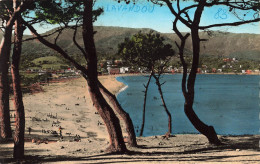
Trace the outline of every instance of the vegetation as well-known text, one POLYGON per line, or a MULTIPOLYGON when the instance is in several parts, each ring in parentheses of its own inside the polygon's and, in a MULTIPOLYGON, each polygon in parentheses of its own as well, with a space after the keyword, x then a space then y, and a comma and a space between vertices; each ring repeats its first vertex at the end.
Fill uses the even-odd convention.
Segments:
POLYGON ((4 30, 4 35, 1 41, 0 48, 0 111, 1 133, 1 137, 6 140, 12 137, 10 122, 9 100, 9 89, 10 91, 8 75, 9 63, 10 54, 11 50, 12 30, 14 24, 17 18, 20 14, 24 8, 23 9, 24 5, 15 6, 12 9, 12 2, 6 1, 6 2, 1 1, 0 4, 0 19, 3 23, 3 25, 1 25, 1 30, 5 29, 4 30), (4 10, 4 8, 8 8, 10 10, 4 10))
MULTIPOLYGON (((200 36, 203 38, 210 39, 206 42, 203 42, 201 46, 201 53, 200 64, 210 66, 213 68, 222 68, 215 66, 218 64, 214 61, 222 62, 223 58, 235 58, 239 61, 245 61, 249 63, 250 67, 244 67, 245 70, 249 69, 253 70, 259 68, 258 64, 260 64, 259 58, 260 50, 257 44, 260 38, 260 34, 245 34, 225 33, 217 31, 213 31, 212 35, 208 36, 207 32, 200 32, 200 36), (250 38, 251 42, 247 42, 250 38), (233 48, 228 48, 232 46, 233 48)), ((149 33, 150 29, 139 29, 116 27, 109 27, 95 26, 94 30, 98 32, 95 35, 95 42, 97 49, 98 61, 109 60, 117 60, 122 58, 117 54, 117 45, 122 42, 123 42, 125 38, 129 38, 140 31, 144 33, 149 33)), ((55 56, 63 61, 59 64, 71 66, 69 62, 61 58, 58 54, 51 50, 47 47, 35 41, 27 41, 23 43, 22 57, 20 63, 22 71, 28 69, 26 68, 34 67, 33 63, 30 62, 38 58, 50 56, 55 56)), ((72 42, 69 38, 73 36, 73 32, 70 28, 61 33, 58 42, 57 43, 69 53, 75 60, 83 65, 87 63, 80 59, 80 52, 77 48, 72 42), (65 42, 60 42, 59 40, 67 40, 65 45, 65 42)), ((165 34, 161 33, 159 34, 165 38, 165 42, 171 44, 174 50, 179 51, 174 43, 175 39, 178 42, 176 34, 165 34)), ((188 38, 186 43, 185 52, 186 59, 191 61, 192 57, 191 44, 190 38, 188 38)), ((170 61, 170 65, 177 68, 181 67, 181 63, 178 57, 174 57, 172 61, 170 61)), ((81 45, 83 44, 79 37, 76 37, 77 42, 81 45)), ((44 33, 47 34, 52 32, 56 30, 54 29, 44 33)), ((31 37, 24 35, 25 40, 31 37)), ((81 30, 79 28, 77 34, 80 34, 81 30)), ((190 63, 188 60, 187 62, 189 65, 190 63)), ((53 39, 50 35, 49 38, 53 39)), ((54 66, 56 68, 60 66, 54 66)), ((222 70, 225 72, 225 69, 222 70)))
POLYGON ((55 56, 45 56, 47 57, 42 57, 34 59, 32 62, 32 63, 34 67, 38 67, 39 69, 50 70, 56 70, 67 69, 69 66, 65 63, 59 58, 55 56))
MULTIPOLYGON (((98 80, 97 73, 97 57, 94 40, 93 21, 95 21, 97 18, 103 11, 102 9, 93 10, 93 1, 65 1, 61 2, 51 1, 48 5, 45 0, 44 2, 39 1, 38 5, 41 6, 36 9, 36 18, 45 20, 48 24, 55 24, 57 23, 65 25, 57 29, 58 35, 56 35, 54 39, 54 43, 45 39, 45 38, 38 33, 30 23, 23 21, 23 22, 37 38, 41 43, 50 48, 54 50, 62 56, 79 70, 81 71, 83 76, 86 80, 88 84, 89 90, 93 103, 98 111, 98 112, 106 124, 110 139, 110 145, 108 149, 106 149, 110 152, 114 152, 123 153, 127 150, 125 144, 123 140, 121 128, 119 122, 119 120, 112 109, 104 98, 100 91, 101 90, 108 93, 106 95, 111 101, 116 102, 112 104, 114 104, 115 110, 120 111, 119 113, 126 123, 130 124, 131 118, 127 119, 127 115, 122 109, 117 101, 108 90, 106 90, 98 80), (57 42, 60 38, 59 39, 61 32, 66 29, 73 29, 73 34, 70 38, 73 42, 76 47, 80 52, 81 56, 81 60, 85 60, 87 65, 82 65, 69 55, 69 52, 62 48, 57 42), (77 35, 78 26, 81 27, 82 35, 81 42, 83 42, 83 46, 79 44, 76 39, 77 35), (69 26, 67 25, 72 22, 76 22, 76 26, 69 26), (50 10, 50 8, 56 8, 54 9, 50 10)), ((129 134, 129 141, 132 146, 136 146, 135 134, 129 134)), ((135 131, 130 129, 126 131, 132 133, 135 131)), ((134 126, 126 126, 132 128, 134 126)), ((63 43, 67 40, 62 40, 63 43)))
POLYGON ((247 23, 260 21, 260 19, 255 17, 248 19, 244 18, 250 11, 254 14, 258 15, 259 9, 259 2, 255 2, 237 1, 236 2, 230 1, 211 1, 203 0, 195 2, 195 5, 191 5, 187 7, 181 9, 180 0, 176 1, 177 9, 174 8, 173 3, 169 0, 159 0, 154 3, 161 5, 166 4, 170 11, 175 17, 173 24, 173 28, 174 32, 179 36, 180 43, 175 42, 179 50, 180 57, 183 68, 182 89, 183 94, 185 99, 184 110, 186 115, 195 128, 201 133, 206 136, 209 142, 216 144, 220 144, 220 140, 218 139, 217 135, 213 126, 209 126, 202 122, 197 115, 193 109, 193 106, 195 93, 194 86, 195 88, 196 75, 199 67, 199 60, 201 53, 202 44, 200 43, 207 41, 207 39, 201 37, 198 30, 206 30, 213 27, 230 26, 236 26, 247 23), (238 18, 237 22, 233 21, 226 23, 212 24, 205 26, 200 24, 204 9, 208 7, 216 6, 217 5, 224 5, 230 8, 229 12, 232 12, 234 9, 234 13, 238 18), (189 74, 187 79, 188 66, 184 58, 184 50, 187 39, 191 35, 192 45, 192 63, 191 70, 189 74), (178 28, 177 23, 181 23, 190 29, 190 33, 182 34, 178 28), (235 10, 244 11, 248 12, 240 16, 235 10), (195 11, 192 19, 189 11, 192 7, 195 11))
POLYGON ((168 109, 164 100, 160 81, 160 77, 164 71, 167 66, 170 59, 174 54, 171 44, 164 44, 164 38, 159 34, 152 31, 146 34, 140 32, 132 36, 131 39, 127 38, 125 40, 123 43, 119 44, 119 48, 118 53, 128 65, 146 71, 151 73, 149 77, 146 85, 144 85, 145 89, 144 93, 143 116, 141 128, 140 132, 140 136, 143 135, 145 120, 146 102, 147 94, 151 78, 151 77, 155 78, 159 93, 160 93, 164 109, 168 116, 168 130, 167 134, 170 135, 172 130, 172 126, 171 115, 168 109))
MULTIPOLYGON (((144 111, 145 113, 146 97, 151 77, 155 78, 164 108, 168 116, 168 136, 171 132, 171 117, 164 100, 160 82, 160 78, 166 67, 170 65, 183 68, 182 91, 185 99, 184 110, 187 116, 196 129, 208 138, 209 142, 216 144, 221 144, 213 126, 209 126, 200 120, 193 109, 195 91, 194 90, 197 73, 200 67, 206 70, 212 70, 216 68, 220 68, 227 72, 231 71, 236 72, 246 69, 259 69, 259 61, 252 61, 260 52, 259 47, 253 44, 246 49, 240 49, 245 45, 237 44, 237 48, 232 50, 228 49, 229 43, 222 40, 218 42, 204 42, 212 36, 203 32, 199 33, 200 30, 206 30, 213 27, 228 26, 236 26, 247 23, 260 21, 260 18, 245 19, 248 12, 241 16, 234 10, 251 11, 259 16, 259 1, 224 1, 206 0, 194 1, 194 4, 188 7, 180 8, 181 1, 160 0, 151 2, 161 5, 166 5, 174 16, 173 29, 176 34, 164 38, 160 34, 151 32, 136 34, 119 45, 119 54, 115 53, 114 44, 126 35, 131 36, 131 30, 127 29, 122 33, 116 31, 117 35, 109 34, 98 35, 95 44, 93 23, 103 11, 103 8, 93 9, 95 0, 76 1, 72 0, 56 1, 51 0, 43 1, 14 1, 0 1, 1 27, 4 35, 1 34, 0 55, 0 106, 1 138, 6 139, 13 137, 10 126, 9 99, 9 92, 8 69, 11 64, 12 85, 15 113, 15 130, 13 136, 14 146, 13 159, 24 159, 24 148, 25 116, 22 95, 21 80, 26 86, 34 81, 49 77, 48 72, 43 76, 36 74, 20 74, 19 65, 24 69, 33 68, 48 70, 55 70, 66 69, 72 65, 81 72, 86 81, 93 104, 106 125, 110 140, 110 145, 106 151, 113 153, 126 153, 127 149, 123 137, 119 120, 114 111, 118 113, 125 123, 129 146, 137 146, 132 120, 117 101, 116 96, 109 92, 100 82, 98 78, 98 60, 122 58, 135 69, 139 68, 151 72, 148 82, 145 86, 144 111), (224 23, 201 26, 200 23, 204 8, 216 5, 225 5, 239 18, 237 22, 224 23), (57 24, 61 26, 46 34, 39 34, 32 25, 43 22, 47 24, 57 24), (185 34, 180 32, 177 26, 179 21, 188 27, 192 32, 185 34), (35 38, 23 37, 25 26, 32 32, 35 38), (175 40, 178 36, 179 40, 175 46, 163 43, 175 40), (172 47, 178 50, 180 56, 172 57, 174 51, 172 47), (190 8, 194 8, 194 18, 190 17, 189 12, 190 8), (212 52, 216 47, 223 47, 218 51, 212 52), (23 50, 22 50, 23 38, 26 42, 23 50), (104 96, 110 101, 114 109, 108 103, 104 96), (245 60, 244 54, 249 56, 249 60, 245 60), (179 57, 181 62, 173 61, 179 57), (12 56, 10 56, 13 41, 13 47, 12 56), (37 39, 41 43, 36 43, 33 39, 37 39), (31 12, 34 17, 27 17, 31 12), (13 28, 15 29, 13 39, 12 36, 13 28), (58 55, 62 55, 63 59, 59 59, 58 55), (208 54, 201 58, 201 54, 208 54), (95 46, 101 47, 98 51, 95 46), (105 42, 107 47, 102 46, 105 42), (24 56, 20 55, 24 52, 24 56)), ((225 34, 227 40, 236 42, 237 37, 232 34, 225 34)), ((214 36, 217 41, 222 34, 218 33, 214 36)), ((252 35, 256 41, 260 36, 252 35)), ((245 39, 252 36, 245 35, 245 39)))

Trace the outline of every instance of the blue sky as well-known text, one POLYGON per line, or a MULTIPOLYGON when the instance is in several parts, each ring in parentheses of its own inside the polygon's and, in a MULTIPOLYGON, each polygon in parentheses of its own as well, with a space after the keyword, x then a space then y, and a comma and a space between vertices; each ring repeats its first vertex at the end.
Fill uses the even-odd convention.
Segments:
MULTIPOLYGON (((161 32, 168 33, 172 32, 172 21, 174 20, 174 16, 170 12, 167 6, 163 6, 161 7, 145 0, 137 0, 136 4, 131 3, 127 5, 123 2, 119 3, 114 0, 98 0, 96 3, 96 7, 104 7, 104 14, 93 24, 103 26, 118 26, 122 27, 143 28, 151 28, 157 31, 161 32)), ((202 16, 201 25, 207 25, 216 23, 220 23, 238 21, 238 20, 233 14, 228 12, 228 8, 224 6, 218 6, 216 7, 206 8, 202 16)), ((211 30, 222 30, 230 32, 239 33, 256 33, 260 34, 260 27, 258 22, 253 24, 244 25, 237 27, 231 27, 215 28, 211 30)), ((187 6, 193 3, 192 1, 188 2, 181 2, 181 7, 187 6)), ((190 30, 184 26, 180 25, 181 32, 190 30)), ((193 15, 194 11, 190 11, 190 15, 193 15)), ((253 15, 249 12, 248 17, 253 15)), ((245 13, 239 12, 243 15, 245 13)))
MULTIPOLYGON (((136 4, 131 3, 127 5, 124 1, 120 3, 117 2, 117 0, 97 0, 95 7, 101 7, 104 9, 104 13, 98 18, 98 20, 93 24, 99 26, 117 26, 121 27, 142 28, 150 28, 160 32, 167 33, 172 33, 172 22, 174 18, 167 6, 163 6, 161 7, 145 0, 136 0, 136 4)), ((228 12, 228 8, 224 6, 215 6, 217 7, 206 8, 203 13, 201 21, 201 25, 206 25, 218 23, 233 22, 238 20, 233 14, 228 12)), ((259 22, 257 23, 243 25, 236 27, 231 27, 213 28, 210 30, 219 30, 236 33, 255 33, 260 34, 260 27, 259 22)), ((49 26, 36 27, 40 33, 45 32, 56 26, 49 26)), ((179 24, 180 31, 185 32, 189 31, 189 29, 183 25, 179 24)), ((189 2, 181 2, 181 8, 192 4, 194 2, 190 1, 189 2)), ((190 10, 189 13, 192 19, 194 11, 190 10)), ((246 16, 252 18, 252 13, 248 13, 246 16)), ((240 16, 244 14, 243 12, 240 12, 240 16)), ((25 33, 29 33, 28 29, 25 33)))

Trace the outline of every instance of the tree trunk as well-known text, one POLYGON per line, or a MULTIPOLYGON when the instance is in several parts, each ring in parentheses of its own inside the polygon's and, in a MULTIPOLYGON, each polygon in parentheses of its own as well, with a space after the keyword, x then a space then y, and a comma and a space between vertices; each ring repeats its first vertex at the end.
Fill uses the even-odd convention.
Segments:
POLYGON ((93 14, 92 10, 93 4, 93 0, 86 0, 84 1, 83 24, 83 28, 82 32, 84 45, 86 50, 87 70, 84 72, 87 77, 86 79, 88 83, 89 91, 94 106, 95 106, 106 125, 110 138, 110 147, 106 150, 110 152, 122 153, 127 151, 123 138, 119 120, 115 114, 112 109, 106 101, 100 91, 98 86, 97 69, 97 58, 94 40, 93 21, 93 14))
POLYGON ((188 79, 188 91, 187 96, 185 100, 185 104, 184 107, 185 113, 195 128, 201 133, 207 137, 210 143, 216 144, 220 144, 220 142, 213 126, 209 126, 202 122, 198 117, 194 111, 192 105, 193 107, 194 99, 194 90, 196 75, 199 61, 200 45, 200 40, 198 32, 198 29, 194 28, 195 29, 192 29, 191 37, 192 35, 193 53, 193 60, 191 72, 188 79))
POLYGON ((93 19, 92 6, 93 8, 93 0, 84 0, 83 22, 82 29, 83 27, 82 33, 85 50, 86 53, 83 53, 87 62, 86 68, 82 66, 70 57, 62 48, 55 44, 51 43, 38 34, 36 30, 29 24, 25 20, 22 21, 30 30, 37 38, 40 42, 56 51, 62 55, 66 59, 72 63, 77 69, 81 71, 88 84, 89 92, 94 105, 98 111, 100 115, 104 121, 108 131, 110 139, 110 146, 106 151, 117 153, 122 153, 127 151, 123 138, 121 128, 119 123, 119 119, 116 116, 112 109, 106 101, 102 95, 100 91, 98 86, 97 69, 97 58, 95 46, 94 42, 93 19))
POLYGON ((163 105, 163 106, 168 117, 168 132, 166 134, 169 136, 172 132, 172 119, 171 114, 168 109, 165 102, 163 95, 162 88, 161 90, 161 85, 159 80, 159 76, 158 78, 157 76, 153 74, 154 79, 155 77, 157 88, 158 86, 158 90, 160 94, 160 95, 163 105))
POLYGON ((177 24, 178 20, 177 17, 173 23, 173 29, 178 36, 181 40, 181 44, 180 46, 175 42, 179 50, 179 53, 180 57, 183 67, 182 88, 182 91, 185 99, 184 110, 186 115, 190 121, 197 130, 208 138, 209 142, 216 144, 221 144, 213 127, 212 126, 208 126, 201 121, 196 114, 193 109, 194 95, 194 89, 197 70, 199 61, 200 47, 200 40, 198 31, 198 27, 200 20, 201 15, 206 1, 204 0, 200 2, 199 6, 196 11, 194 18, 193 27, 191 28, 192 34, 193 56, 192 67, 191 72, 189 75, 187 87, 186 89, 186 85, 187 79, 186 80, 187 74, 187 65, 184 59, 184 49, 186 41, 186 40, 190 35, 188 32, 184 37, 177 28, 177 24), (188 92, 187 90, 188 87, 188 92))
POLYGON ((200 46, 199 29, 198 29, 202 12, 203 12, 205 4, 206 4, 206 0, 201 0, 203 1, 200 1, 198 6, 195 12, 194 19, 191 30, 192 41, 193 51, 193 58, 191 71, 189 76, 187 85, 188 91, 185 99, 185 103, 184 107, 185 113, 195 128, 201 133, 207 137, 210 143, 219 144, 221 143, 218 138, 216 133, 213 127, 207 125, 200 120, 196 114, 193 109, 194 97, 194 89, 196 77, 199 61, 200 50, 200 46))
MULTIPOLYGON (((1 127, 0 125, 1 133, 1 137, 4 139, 11 138, 12 134, 10 122, 9 99, 9 91, 10 89, 8 77, 9 62, 11 46, 12 28, 16 19, 16 18, 24 8, 22 7, 25 5, 19 5, 21 6, 17 7, 11 15, 8 21, 6 21, 4 36, 3 36, 0 47, 0 119, 1 127)), ((13 0, 14 5, 17 1, 13 0)))
POLYGON ((118 113, 123 120, 125 124, 127 133, 128 135, 128 142, 129 146, 134 147, 136 147, 137 146, 136 137, 134 130, 134 127, 131 119, 128 113, 124 111, 124 110, 119 103, 114 95, 105 88, 99 81, 99 88, 101 92, 107 96, 109 100, 112 104, 117 113, 118 113))
POLYGON ((12 63, 11 68, 12 78, 14 97, 14 105, 16 116, 15 121, 15 125, 14 142, 14 146, 13 157, 16 159, 20 159, 24 157, 24 142, 25 122, 25 118, 24 107, 22 98, 22 94, 20 82, 19 67, 22 46, 22 42, 23 32, 24 28, 21 22, 21 18, 19 17, 18 17, 15 23, 15 39, 12 58, 12 63))
POLYGON ((153 75, 153 72, 151 72, 151 75, 150 73, 149 78, 146 85, 143 87, 145 87, 145 91, 144 94, 145 92, 144 98, 143 109, 142 122, 140 132, 140 136, 143 136, 144 126, 145 122, 145 118, 146 106, 147 94, 148 90, 152 75, 153 75))
POLYGON ((110 138, 110 147, 106 150, 109 152, 119 153, 123 153, 127 151, 123 138, 121 129, 120 125, 119 120, 115 114, 112 109, 106 101, 102 95, 97 84, 99 84, 98 83, 97 79, 93 78, 93 80, 89 74, 87 79, 89 91, 93 104, 96 108, 103 120, 107 128, 110 138))
POLYGON ((13 22, 8 21, 10 23, 6 25, 5 32, 1 42, 0 49, 0 110, 1 136, 4 139, 11 138, 12 136, 11 128, 10 124, 10 120, 9 101, 9 91, 10 89, 8 77, 9 61, 11 45, 12 30, 13 22))

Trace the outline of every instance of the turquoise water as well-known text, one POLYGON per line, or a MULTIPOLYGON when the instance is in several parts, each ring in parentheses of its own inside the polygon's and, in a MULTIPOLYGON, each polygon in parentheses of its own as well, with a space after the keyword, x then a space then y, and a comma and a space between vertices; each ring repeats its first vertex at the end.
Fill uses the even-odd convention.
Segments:
MULTIPOLYGON (((259 99, 260 83, 259 85, 260 76, 250 75, 205 75, 199 74, 196 81, 194 109, 202 121, 209 125, 213 125, 217 133, 217 134, 228 135, 259 134, 260 126, 260 114, 259 99)), ((166 103, 172 115, 173 120, 172 125, 174 134, 189 134, 198 133, 198 131, 194 128, 185 115, 183 107, 184 99, 181 90, 181 81, 182 75, 178 74, 176 75, 164 75, 161 82, 167 81, 162 87, 166 103)), ((139 135, 142 118, 142 111, 144 95, 144 85, 149 77, 145 76, 123 76, 116 79, 128 85, 127 89, 119 93, 117 97, 122 106, 130 115, 133 121, 137 135, 139 135)), ((154 78, 152 80, 148 91, 146 119, 144 131, 144 136, 161 135, 167 133, 167 116, 162 105, 161 101, 154 78)))

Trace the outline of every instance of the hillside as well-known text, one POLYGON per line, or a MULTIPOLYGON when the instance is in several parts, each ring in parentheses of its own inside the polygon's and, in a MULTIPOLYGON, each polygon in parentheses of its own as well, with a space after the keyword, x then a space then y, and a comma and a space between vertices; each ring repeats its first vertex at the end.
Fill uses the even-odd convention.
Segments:
MULTIPOLYGON (((259 60, 260 62, 260 35, 256 34, 241 34, 218 32, 214 32, 213 35, 209 36, 204 32, 200 33, 202 39, 209 39, 208 41, 202 42, 201 47, 201 54, 210 56, 219 57, 234 57, 242 59, 259 60)), ((98 32, 95 35, 96 48, 99 56, 101 57, 113 55, 117 52, 117 47, 119 43, 123 42, 125 37, 130 37, 134 34, 140 31, 147 32, 151 29, 136 29, 132 28, 112 27, 96 26, 94 30, 98 32)), ((55 52, 44 46, 37 41, 31 41, 23 43, 23 56, 30 60, 40 57, 44 56, 48 56, 56 54, 55 52)), ((66 49, 69 53, 73 55, 80 54, 79 50, 75 47, 72 40, 73 31, 68 29, 63 31, 57 43, 62 47, 66 49)), ((171 43, 175 47, 174 41, 177 40, 178 41, 176 34, 172 33, 162 33, 166 40, 166 42, 171 43)), ((76 39, 81 46, 83 43, 81 35, 81 29, 79 29, 77 35, 76 39)), ((186 47, 191 53, 191 39, 189 38, 186 43, 186 47)), ((47 38, 50 40, 54 41, 54 36, 47 38)), ((46 33, 54 31, 52 30, 46 33)), ((1 33, 0 36, 1 39, 1 33)))
MULTIPOLYGON (((234 57, 239 58, 246 59, 260 60, 260 35, 254 34, 239 34, 218 32, 214 32, 212 36, 208 36, 207 33, 201 32, 201 38, 210 39, 206 42, 202 42, 201 54, 222 57, 234 57)), ((98 32, 95 35, 96 46, 98 54, 103 56, 108 55, 115 54, 117 51, 117 47, 119 43, 123 42, 125 37, 130 37, 140 31, 147 32, 151 29, 138 29, 130 28, 112 27, 108 27, 96 26, 94 30, 98 32)), ((73 52, 78 52, 78 51, 70 40, 73 34, 71 30, 66 30, 60 38, 59 43, 65 47, 67 46, 68 51, 73 52)), ((165 37, 167 43, 171 43, 175 47, 174 41, 176 40, 178 41, 176 34, 172 33, 165 33, 161 34, 165 37)), ((191 51, 192 47, 190 37, 187 41, 186 48, 191 51)), ((82 45, 81 31, 79 29, 77 41, 82 45)))

